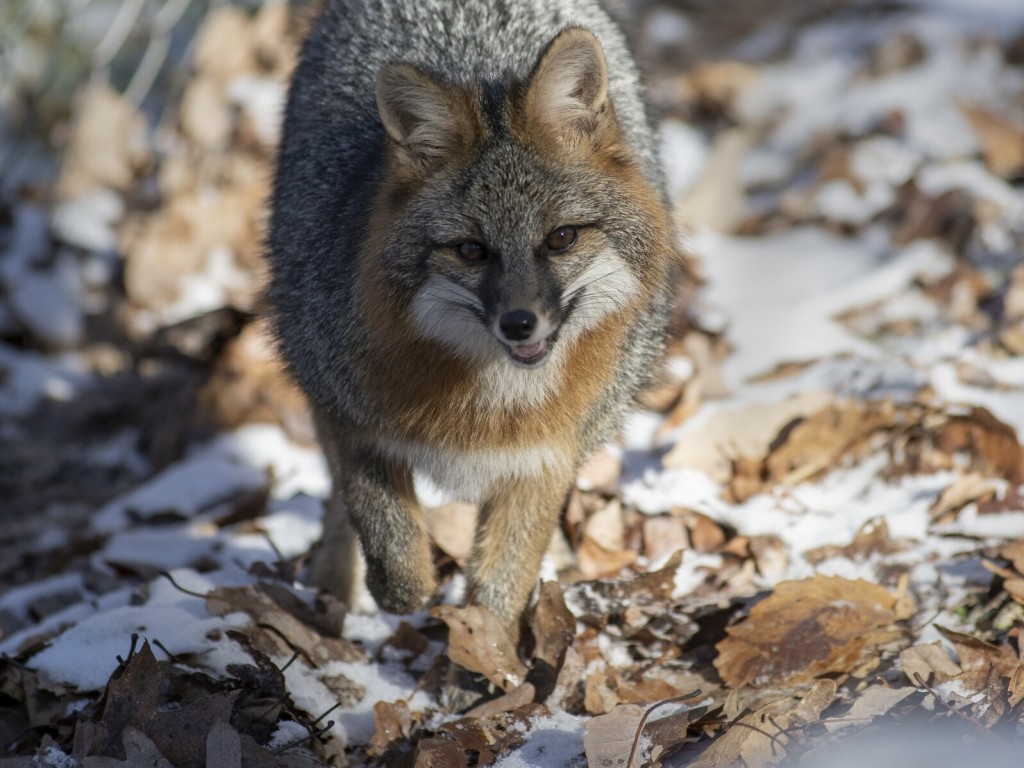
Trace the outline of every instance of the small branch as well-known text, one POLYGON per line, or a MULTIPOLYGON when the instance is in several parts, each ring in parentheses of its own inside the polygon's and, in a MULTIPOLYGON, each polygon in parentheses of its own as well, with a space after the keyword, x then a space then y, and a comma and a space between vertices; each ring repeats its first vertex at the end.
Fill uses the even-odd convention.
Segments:
POLYGON ((668 704, 680 702, 701 695, 702 691, 696 688, 695 690, 685 694, 658 702, 647 709, 639 722, 626 765, 626 768, 632 768, 634 758, 636 754, 643 729, 650 715, 658 708, 668 704))

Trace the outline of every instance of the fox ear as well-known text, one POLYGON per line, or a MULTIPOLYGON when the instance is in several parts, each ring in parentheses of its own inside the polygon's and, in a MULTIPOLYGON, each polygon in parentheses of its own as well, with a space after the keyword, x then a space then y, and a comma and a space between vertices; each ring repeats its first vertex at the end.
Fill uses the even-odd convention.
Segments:
POLYGON ((392 63, 384 67, 378 75, 376 83, 376 98, 379 114, 389 136, 397 145, 400 158, 422 170, 426 170, 472 140, 473 132, 472 106, 465 92, 453 86, 444 87, 430 76, 412 65, 401 63, 392 63))
POLYGON ((551 41, 541 55, 530 79, 526 99, 526 112, 529 119, 544 130, 552 132, 565 144, 574 146, 586 138, 599 144, 606 137, 608 129, 615 127, 615 118, 608 95, 608 78, 606 62, 602 46, 594 34, 583 28, 571 27, 563 30, 551 41))

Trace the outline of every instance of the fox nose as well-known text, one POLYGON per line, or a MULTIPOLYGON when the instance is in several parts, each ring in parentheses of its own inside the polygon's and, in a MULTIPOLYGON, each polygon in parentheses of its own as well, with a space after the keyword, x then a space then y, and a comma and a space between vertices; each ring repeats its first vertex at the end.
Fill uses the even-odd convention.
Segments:
POLYGON ((537 317, 533 312, 521 309, 505 313, 499 318, 499 327, 506 338, 510 341, 523 341, 529 337, 537 325, 537 317))

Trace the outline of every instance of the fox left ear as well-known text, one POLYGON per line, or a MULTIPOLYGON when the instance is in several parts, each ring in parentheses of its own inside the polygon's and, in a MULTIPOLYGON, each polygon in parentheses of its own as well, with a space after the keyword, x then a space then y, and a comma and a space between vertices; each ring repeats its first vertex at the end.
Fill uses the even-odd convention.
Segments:
POLYGON ((608 78, 606 61, 601 44, 594 34, 584 28, 570 27, 559 33, 541 54, 529 81, 526 98, 526 115, 534 125, 552 133, 565 145, 573 148, 586 139, 598 146, 606 141, 617 124, 608 94, 608 78))

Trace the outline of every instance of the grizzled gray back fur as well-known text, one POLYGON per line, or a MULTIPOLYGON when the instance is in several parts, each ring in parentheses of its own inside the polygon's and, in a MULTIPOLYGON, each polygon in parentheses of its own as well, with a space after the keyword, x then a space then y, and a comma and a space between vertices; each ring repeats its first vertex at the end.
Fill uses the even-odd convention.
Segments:
MULTIPOLYGON (((384 171, 385 137, 374 96, 376 78, 384 64, 406 61, 448 83, 480 82, 485 98, 492 90, 498 103, 510 82, 526 80, 551 37, 566 26, 580 26, 595 32, 603 46, 608 68, 609 92, 619 123, 649 182, 661 192, 664 185, 635 67, 621 32, 595 0, 334 0, 309 35, 289 95, 270 225, 271 302, 278 338, 293 373, 314 401, 337 417, 369 425, 374 419, 348 372, 368 344, 364 330, 353 319, 357 287, 354 273, 376 187, 384 171)), ((611 399, 628 400, 660 348, 665 307, 654 307, 645 332, 640 328, 630 329, 632 347, 623 362, 625 380, 617 380, 611 399)), ((612 412, 597 420, 613 422, 627 403, 609 403, 612 412)), ((612 425, 603 423, 587 430, 595 440, 612 425)), ((519 184, 530 187, 531 179, 518 179, 519 184)), ((538 183, 554 183, 547 175, 538 183)))

